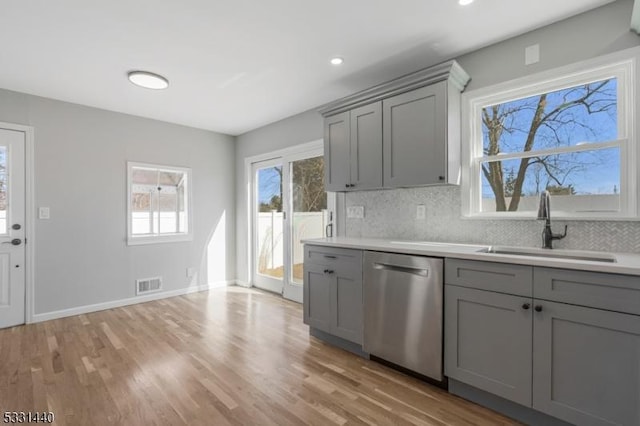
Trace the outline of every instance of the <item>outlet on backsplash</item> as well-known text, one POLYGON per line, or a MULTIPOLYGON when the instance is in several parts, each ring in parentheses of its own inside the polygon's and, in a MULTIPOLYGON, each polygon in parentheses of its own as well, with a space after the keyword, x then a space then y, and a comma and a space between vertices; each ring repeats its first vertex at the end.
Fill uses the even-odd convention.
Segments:
POLYGON ((426 206, 422 204, 418 205, 417 204, 416 213, 416 219, 419 220, 425 220, 426 216, 426 206))
POLYGON ((347 218, 350 219, 363 219, 364 217, 364 206, 351 206, 347 208, 347 218))

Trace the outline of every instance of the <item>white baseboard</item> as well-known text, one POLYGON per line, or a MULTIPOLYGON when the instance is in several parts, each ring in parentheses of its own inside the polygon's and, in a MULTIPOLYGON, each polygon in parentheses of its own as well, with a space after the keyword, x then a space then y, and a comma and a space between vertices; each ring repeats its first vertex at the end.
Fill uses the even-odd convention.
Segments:
POLYGON ((31 323, 41 322, 61 318, 104 310, 141 303, 167 298, 229 286, 237 285, 237 280, 231 280, 217 282, 175 290, 159 292, 151 294, 89 305, 71 308, 33 315, 31 323))
POLYGON ((248 288, 252 287, 251 283, 238 280, 235 280, 235 285, 248 288))

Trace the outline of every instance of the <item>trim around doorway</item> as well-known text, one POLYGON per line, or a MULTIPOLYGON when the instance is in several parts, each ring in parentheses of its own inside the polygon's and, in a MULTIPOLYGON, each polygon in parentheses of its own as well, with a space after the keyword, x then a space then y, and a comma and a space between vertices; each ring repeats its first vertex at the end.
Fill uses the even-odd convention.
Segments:
POLYGON ((0 122, 0 128, 8 130, 24 132, 25 136, 25 262, 26 266, 25 271, 25 324, 34 323, 35 307, 35 298, 34 281, 35 269, 34 264, 35 254, 35 231, 34 233, 35 217, 34 182, 35 178, 34 159, 34 127, 19 124, 0 122))
POLYGON ((244 158, 244 184, 243 188, 246 188, 244 196, 246 201, 246 218, 245 225, 247 230, 246 241, 246 251, 244 254, 247 260, 246 269, 247 282, 238 282, 238 285, 249 287, 254 286, 253 267, 253 241, 254 233, 252 221, 253 214, 252 210, 253 206, 251 185, 252 187, 252 164, 263 161, 277 158, 285 156, 292 156, 306 153, 306 152, 319 150, 324 148, 324 142, 322 138, 311 142, 304 143, 286 148, 244 158))

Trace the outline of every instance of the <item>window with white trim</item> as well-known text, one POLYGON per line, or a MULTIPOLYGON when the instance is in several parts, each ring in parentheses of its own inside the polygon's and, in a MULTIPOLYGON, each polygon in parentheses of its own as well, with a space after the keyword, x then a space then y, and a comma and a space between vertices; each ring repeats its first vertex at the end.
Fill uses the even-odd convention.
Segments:
POLYGON ((570 71, 568 67, 556 73, 550 72, 540 76, 464 94, 464 141, 469 144, 464 155, 463 212, 467 217, 533 217, 537 211, 539 194, 546 189, 552 194, 553 216, 568 218, 636 218, 636 150, 632 140, 635 58, 615 63, 570 71))
POLYGON ((191 169, 179 167, 128 162, 128 244, 143 244, 191 240, 192 236, 190 219, 191 207, 190 187, 191 183, 191 169))

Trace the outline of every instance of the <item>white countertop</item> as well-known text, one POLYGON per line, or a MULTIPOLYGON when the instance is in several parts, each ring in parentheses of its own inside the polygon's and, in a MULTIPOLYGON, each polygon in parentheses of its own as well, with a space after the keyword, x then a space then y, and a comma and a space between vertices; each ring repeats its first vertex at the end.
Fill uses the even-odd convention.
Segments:
POLYGON ((391 252, 437 257, 443 257, 496 262, 558 268, 583 270, 640 276, 640 254, 630 253, 612 253, 566 250, 554 250, 553 252, 577 255, 584 254, 602 254, 613 255, 616 259, 616 263, 597 261, 553 258, 523 255, 499 254, 482 252, 492 246, 486 245, 478 245, 384 239, 333 237, 334 238, 310 239, 302 240, 303 243, 324 246, 391 252))

